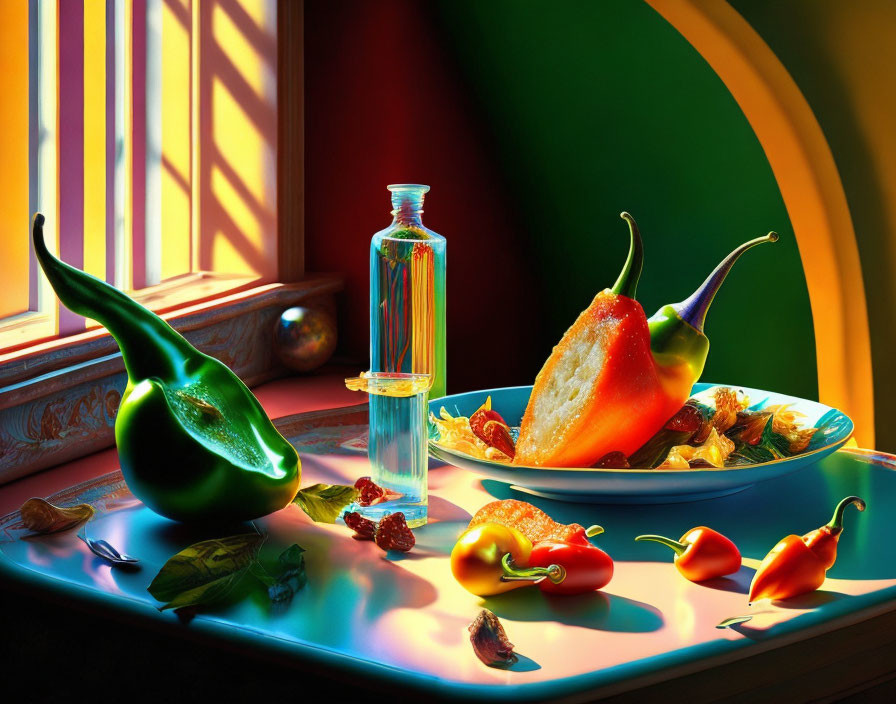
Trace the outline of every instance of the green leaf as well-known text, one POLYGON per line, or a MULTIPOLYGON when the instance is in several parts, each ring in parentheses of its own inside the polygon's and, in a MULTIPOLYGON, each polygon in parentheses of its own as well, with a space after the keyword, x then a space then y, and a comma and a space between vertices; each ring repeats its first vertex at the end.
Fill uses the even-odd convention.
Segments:
POLYGON ((747 616, 732 617, 724 620, 715 626, 718 629, 725 629, 743 623, 750 621, 753 617, 749 615, 747 616))
POLYGON ((315 484, 299 491, 297 495, 293 501, 315 522, 334 523, 345 507, 355 501, 358 495, 358 491, 354 486, 319 484, 315 484))
POLYGON ((307 584, 307 576, 305 570, 304 549, 294 543, 280 555, 278 562, 281 570, 275 583, 269 586, 268 592, 272 603, 284 603, 290 601, 295 594, 307 584))
POLYGON ((256 533, 248 533, 217 539, 203 541, 193 544, 170 558, 161 569, 147 589, 157 601, 165 602, 160 610, 181 608, 189 606, 204 606, 222 600, 255 561, 266 536, 256 533))

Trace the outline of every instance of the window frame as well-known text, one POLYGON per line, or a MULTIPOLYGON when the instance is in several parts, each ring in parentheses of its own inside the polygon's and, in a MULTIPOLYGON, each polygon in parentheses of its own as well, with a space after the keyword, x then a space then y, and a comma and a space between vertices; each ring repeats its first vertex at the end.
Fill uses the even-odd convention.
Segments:
MULTIPOLYGON (((84 79, 84 26, 87 1, 29 0, 29 60, 32 74, 29 101, 31 116, 29 194, 30 212, 43 211, 60 235, 47 243, 52 252, 62 248, 62 259, 81 267, 88 234, 84 225, 84 125, 75 138, 68 138, 59 127, 60 121, 83 116, 86 101, 84 79), (38 92, 43 88, 59 93, 59 105, 46 101, 53 108, 40 114, 38 92), (39 135, 49 135, 50 145, 40 153, 39 135), (73 69, 66 51, 80 56, 73 69), (65 228, 77 230, 72 237, 65 228)), ((257 276, 199 270, 192 261, 190 271, 128 293, 158 314, 209 301, 271 282, 291 283, 303 280, 304 271, 303 169, 294 166, 303 163, 303 81, 302 48, 304 2, 276 3, 277 37, 291 37, 289 42, 276 42, 276 86, 277 90, 275 232, 270 237, 270 245, 276 248, 275 275, 257 276)), ((102 1, 105 7, 106 37, 106 108, 115 107, 104 119, 107 136, 106 181, 106 277, 123 278, 112 271, 125 252, 115 252, 115 229, 128 214, 122 212, 120 169, 113 169, 117 142, 121 140, 121 105, 116 105, 114 93, 120 59, 109 63, 125 42, 111 43, 124 24, 134 21, 134 9, 155 8, 156 17, 142 16, 138 23, 142 31, 153 20, 158 23, 162 0, 102 1)), ((85 321, 61 306, 37 266, 33 252, 29 246, 30 309, 0 320, 0 367, 9 356, 35 346, 98 328, 94 321, 85 321)), ((192 14, 194 35, 199 22, 211 27, 210 11, 200 17, 198 0, 186 0, 185 6, 192 14)), ((142 37, 141 44, 154 43, 152 37, 142 37)), ((195 214, 187 227, 195 228, 195 214)), ((156 197, 148 192, 141 199, 156 197)))

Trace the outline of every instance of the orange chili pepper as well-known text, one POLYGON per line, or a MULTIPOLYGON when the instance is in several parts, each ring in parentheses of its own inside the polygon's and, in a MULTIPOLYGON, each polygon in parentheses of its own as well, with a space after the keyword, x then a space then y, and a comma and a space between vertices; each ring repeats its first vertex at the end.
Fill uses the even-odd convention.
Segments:
POLYGON ((674 563, 679 572, 688 580, 698 582, 735 573, 741 568, 741 555, 735 544, 721 533, 704 526, 699 526, 688 531, 677 541, 659 535, 642 535, 635 538, 636 541, 649 541, 658 542, 672 548, 675 552, 674 563))
POLYGON ((752 580, 749 596, 750 603, 764 598, 775 599, 786 599, 816 590, 825 581, 825 573, 834 564, 837 554, 837 544, 843 529, 842 521, 845 508, 854 504, 859 511, 865 511, 866 503, 858 496, 850 496, 843 499, 837 506, 829 523, 802 536, 790 535, 781 540, 764 558, 752 580))

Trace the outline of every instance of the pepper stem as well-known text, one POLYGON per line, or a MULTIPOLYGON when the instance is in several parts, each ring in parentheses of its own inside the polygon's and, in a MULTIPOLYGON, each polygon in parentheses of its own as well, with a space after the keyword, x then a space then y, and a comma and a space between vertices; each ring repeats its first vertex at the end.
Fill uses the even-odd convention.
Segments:
POLYGON ((32 239, 36 258, 61 302, 73 312, 94 319, 107 328, 119 345, 129 377, 138 380, 153 376, 169 380, 182 372, 184 360, 199 354, 184 338, 159 317, 108 283, 66 264, 50 253, 46 246, 43 229, 45 222, 44 216, 38 212, 33 219, 32 239), (153 344, 146 344, 151 337, 153 344))
POLYGON ((751 240, 743 244, 730 253, 713 271, 691 296, 674 306, 681 318, 698 331, 702 333, 708 310, 722 284, 735 263, 746 251, 759 244, 767 242, 775 242, 779 239, 777 232, 770 232, 765 236, 751 240))
POLYGON ((650 541, 660 543, 670 548, 679 556, 689 547, 688 545, 666 537, 657 535, 642 535, 635 538, 636 541, 650 541))
POLYGON ((598 525, 593 525, 585 530, 585 535, 590 538, 604 533, 604 529, 598 525))
POLYGON ((642 272, 644 255, 643 250, 643 245, 639 231, 634 219, 628 212, 622 212, 619 216, 628 223, 630 231, 630 249, 623 269, 611 290, 613 294, 622 295, 634 299, 636 295, 636 291, 640 276, 642 272))
POLYGON ((839 503, 835 509, 832 519, 827 525, 830 530, 832 535, 838 535, 843 529, 843 516, 846 508, 850 505, 855 505, 860 512, 865 510, 866 506, 865 501, 857 496, 850 496, 845 498, 839 503))
POLYGON ((559 584, 566 578, 566 571, 564 567, 556 564, 552 564, 546 567, 520 567, 516 566, 510 553, 506 553, 503 557, 501 562, 504 573, 500 580, 505 582, 514 581, 530 581, 536 584, 547 578, 554 584, 559 584))

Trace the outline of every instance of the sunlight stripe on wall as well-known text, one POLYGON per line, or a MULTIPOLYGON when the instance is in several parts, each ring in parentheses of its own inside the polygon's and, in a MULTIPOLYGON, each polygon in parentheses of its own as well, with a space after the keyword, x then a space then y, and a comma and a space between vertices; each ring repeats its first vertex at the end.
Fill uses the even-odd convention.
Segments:
POLYGON ((130 154, 131 160, 129 174, 131 183, 129 212, 131 216, 131 289, 138 290, 147 286, 146 196, 147 117, 146 112, 147 18, 147 0, 131 0, 130 37, 130 100, 131 109, 129 137, 131 145, 130 154))
POLYGON ((105 256, 106 264, 104 277, 107 282, 115 284, 115 231, 116 227, 115 208, 116 146, 116 75, 116 54, 115 31, 116 13, 115 0, 106 0, 105 49, 106 82, 104 95, 105 113, 105 148, 106 158, 104 191, 105 195, 106 223, 105 228, 105 256))
POLYGON ((191 209, 192 195, 191 158, 191 133, 192 87, 190 67, 191 63, 191 9, 189 0, 164 0, 162 12, 161 76, 162 136, 161 173, 161 279, 165 280, 191 271, 191 209))
POLYGON ((84 270, 100 278, 105 278, 106 272, 106 32, 106 3, 88 0, 84 5, 83 25, 84 63, 84 87, 83 112, 84 128, 83 143, 84 171, 83 196, 84 200, 83 241, 84 270))
POLYGON ((161 175, 162 157, 162 0, 145 0, 145 107, 145 220, 144 227, 145 249, 145 286, 151 286, 162 281, 162 229, 161 225, 162 191, 161 175))
MULTIPOLYGON (((84 73, 84 0, 66 0, 58 4, 58 112, 57 117, 58 139, 58 190, 57 194, 58 210, 59 256, 67 263, 79 269, 84 266, 84 73)), ((58 311, 58 333, 64 335, 84 329, 84 319, 61 305, 58 311)))
POLYGON ((116 4, 114 20, 115 32, 115 62, 116 69, 114 78, 115 110, 115 159, 114 214, 115 227, 114 248, 115 268, 114 285, 121 290, 131 289, 130 242, 130 214, 131 192, 129 175, 131 167, 131 142, 128 129, 131 119, 130 82, 128 78, 130 71, 131 42, 130 35, 132 4, 129 0, 116 4))
MULTIPOLYGON (((37 164, 37 209, 46 217, 47 248, 54 254, 58 252, 57 163, 57 4, 56 0, 39 0, 38 19, 39 26, 38 69, 39 98, 37 164)), ((38 309, 51 315, 54 329, 57 328, 56 321, 57 301, 48 280, 42 276, 38 276, 38 309)))

